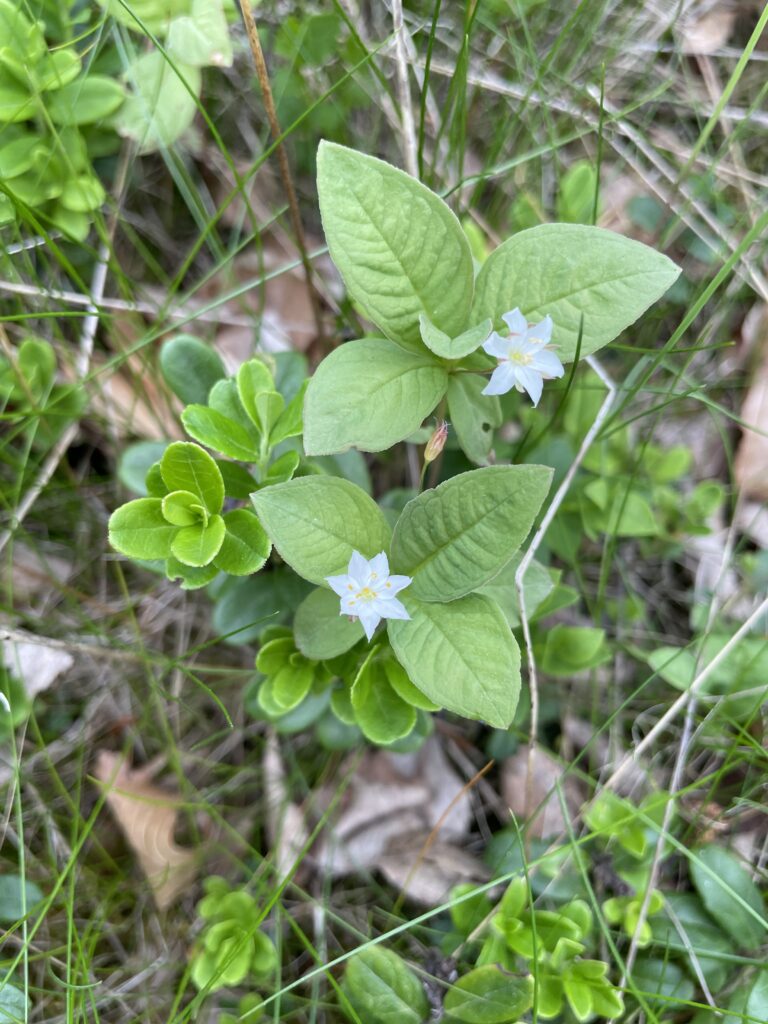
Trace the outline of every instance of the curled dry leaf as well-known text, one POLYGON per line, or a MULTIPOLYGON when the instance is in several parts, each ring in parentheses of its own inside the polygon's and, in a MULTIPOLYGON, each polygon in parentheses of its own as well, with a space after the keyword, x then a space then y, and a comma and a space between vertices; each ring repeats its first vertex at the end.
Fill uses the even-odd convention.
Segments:
POLYGON ((734 477, 743 497, 759 501, 768 501, 768 306, 762 306, 757 315, 750 315, 749 320, 755 335, 753 342, 756 360, 755 370, 741 410, 741 418, 744 424, 741 440, 735 456, 734 477))
POLYGON ((131 846, 150 885, 158 908, 165 909, 191 882, 196 872, 195 851, 181 847, 175 842, 174 833, 179 809, 183 805, 180 796, 168 793, 152 783, 148 769, 131 770, 120 755, 102 750, 98 755, 94 775, 107 789, 106 801, 131 846))
MULTIPOLYGON (((560 836, 567 833, 568 827, 558 791, 560 788, 571 826, 575 822, 583 797, 578 782, 573 776, 564 774, 565 766, 546 750, 538 746, 534 749, 532 791, 532 814, 527 831, 531 836, 540 838, 560 836)), ((504 761, 501 768, 501 789, 503 799, 514 816, 520 820, 525 819, 527 781, 529 758, 529 745, 523 745, 515 754, 504 761)))
POLYGON ((445 897, 452 886, 470 878, 482 878, 486 876, 482 864, 458 846, 457 842, 466 836, 471 823, 471 808, 464 782, 449 763, 439 743, 432 737, 417 754, 400 755, 381 750, 367 753, 356 763, 348 762, 341 769, 339 779, 328 787, 324 802, 328 805, 338 788, 351 775, 340 809, 315 852, 315 860, 321 869, 336 877, 358 871, 379 869, 391 883, 405 889, 409 898, 432 906, 445 897))

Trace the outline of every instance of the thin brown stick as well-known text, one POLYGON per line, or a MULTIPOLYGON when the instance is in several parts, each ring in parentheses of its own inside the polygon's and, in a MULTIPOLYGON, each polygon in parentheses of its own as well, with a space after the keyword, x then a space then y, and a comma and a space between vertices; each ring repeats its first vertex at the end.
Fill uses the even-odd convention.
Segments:
POLYGON ((250 0, 239 0, 240 7, 264 103, 265 110, 271 133, 276 141, 276 151, 280 174, 288 205, 293 230, 306 278, 307 286, 316 326, 318 339, 322 340, 324 334, 320 307, 317 292, 314 285, 312 266, 308 254, 296 194, 284 145, 279 140, 282 134, 277 114, 266 64, 250 0))

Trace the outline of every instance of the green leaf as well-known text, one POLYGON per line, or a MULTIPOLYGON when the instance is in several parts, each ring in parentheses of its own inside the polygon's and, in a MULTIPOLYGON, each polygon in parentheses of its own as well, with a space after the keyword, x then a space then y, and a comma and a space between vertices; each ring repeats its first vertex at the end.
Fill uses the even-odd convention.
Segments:
POLYGON ((98 179, 89 174, 84 174, 68 178, 59 200, 61 207, 72 212, 83 213, 94 211, 100 208, 106 197, 105 190, 98 179))
POLYGON ((317 476, 301 478, 262 489, 252 496, 254 507, 266 531, 280 555, 298 574, 313 583, 322 584, 327 576, 346 572, 353 550, 357 550, 368 559, 389 547, 390 531, 382 512, 371 498, 355 485, 338 478, 317 476))
POLYGON ((164 482, 172 490, 181 490, 188 491, 199 496, 210 513, 215 514, 221 511, 224 499, 224 486, 221 474, 215 461, 210 455, 197 445, 190 442, 174 442, 166 449, 161 461, 161 471, 164 482))
POLYGON ((470 971, 446 992, 444 1003, 444 1008, 451 1020, 460 1021, 464 1024, 507 1024, 516 1020, 530 1008, 533 1002, 533 982, 530 976, 521 977, 508 974, 496 965, 489 964, 470 971))
POLYGON ((208 585, 217 575, 219 571, 213 563, 202 567, 196 567, 185 565, 171 555, 166 561, 165 566, 166 577, 173 582, 179 582, 182 590, 196 590, 208 585))
POLYGON ((457 337, 453 339, 435 326, 425 315, 421 313, 419 320, 421 338, 427 348, 440 358, 454 360, 461 359, 478 349, 489 338, 493 326, 492 321, 488 319, 464 332, 457 337))
MULTIPOLYGON (((491 581, 480 588, 479 592, 487 595, 499 605, 512 629, 520 626, 520 608, 515 576, 521 560, 521 556, 516 556, 491 581)), ((536 610, 553 590, 555 585, 549 570, 534 559, 530 564, 525 576, 523 585, 526 609, 529 620, 533 620, 536 610)))
POLYGON ((390 447, 416 430, 445 394, 448 381, 446 370, 428 354, 410 352, 385 339, 367 338, 342 345, 323 360, 309 383, 304 407, 304 446, 308 455, 320 455, 343 451, 353 446, 366 451, 380 451, 390 447))
POLYGON ((569 626, 559 622, 547 632, 541 663, 542 670, 549 674, 568 677, 574 673, 587 670, 610 660, 611 652, 606 642, 604 630, 590 627, 569 626))
POLYGON ((148 470, 161 458, 168 442, 142 441, 130 445, 122 452, 119 459, 117 472, 119 480, 124 486, 138 495, 143 496, 147 495, 146 479, 148 470))
POLYGON ((189 526, 180 528, 173 539, 171 545, 171 552, 182 564, 194 567, 206 566, 211 563, 218 553, 223 543, 226 531, 223 518, 219 515, 213 515, 205 526, 189 526))
POLYGON ((258 450, 258 442, 243 426, 216 410, 203 405, 193 404, 184 409, 181 416, 182 423, 188 435, 202 444, 233 459, 249 462, 256 460, 258 450))
POLYGON ((282 666, 274 676, 269 678, 271 701, 280 709, 281 713, 289 711, 298 706, 307 696, 314 680, 314 667, 302 658, 297 664, 289 663, 282 666))
POLYGON ((545 224, 518 233, 498 247, 482 267, 477 280, 472 319, 476 321, 489 316, 500 329, 502 315, 518 306, 529 321, 537 321, 550 314, 554 322, 552 342, 561 361, 573 361, 576 352, 581 315, 585 322, 580 357, 593 353, 615 338, 668 290, 681 272, 671 260, 647 246, 604 229, 582 225, 545 224))
POLYGON ((0 921, 8 923, 17 923, 43 900, 43 894, 35 883, 23 880, 19 874, 0 875, 0 921))
POLYGON ((294 632, 296 645, 303 655, 317 661, 336 657, 351 649, 365 634, 358 620, 351 622, 348 616, 340 614, 340 602, 336 594, 324 588, 318 588, 310 593, 298 607, 294 622, 294 632))
POLYGON ((575 162, 561 178, 557 203, 558 220, 571 223, 589 223, 592 217, 598 181, 596 170, 588 160, 575 162))
POLYGON ((351 296, 388 337, 411 344, 420 342, 419 315, 423 313, 441 330, 452 336, 465 328, 472 296, 473 266, 469 246, 458 221, 448 206, 424 185, 381 160, 323 141, 318 150, 318 189, 323 226, 331 255, 351 296))
POLYGON ((400 957, 390 950, 379 945, 358 951, 348 960, 343 980, 343 989, 353 1008, 365 1024, 423 1024, 429 1012, 429 1006, 421 982, 400 957))
POLYGON ((520 651, 501 611, 489 598, 475 594, 444 604, 421 602, 407 590, 399 595, 411 616, 411 620, 388 620, 390 641, 397 657, 413 683, 435 703, 467 718, 478 719, 498 728, 508 728, 514 717, 520 691, 520 651))
MULTIPOLYGON (((273 377, 265 363, 257 359, 251 359, 241 365, 236 376, 237 391, 242 407, 251 421, 261 434, 268 434, 272 423, 265 424, 262 419, 262 408, 260 408, 259 399, 266 395, 275 394, 273 377)), ((265 407, 263 411, 269 413, 269 408, 265 407)))
POLYGON ((694 987, 691 981, 680 967, 672 961, 639 957, 632 972, 634 986, 644 995, 645 1000, 654 1007, 658 1007, 667 1012, 674 1011, 676 1002, 683 1004, 693 997, 694 987))
POLYGON ((423 694, 411 681, 402 665, 392 657, 388 657, 384 662, 384 668, 389 682, 394 691, 407 703, 418 709, 429 711, 438 711, 441 707, 423 694))
POLYGON ((28 1019, 29 1002, 27 996, 18 988, 4 981, 0 993, 0 1024, 18 1024, 28 1019))
POLYGON ((108 533, 111 546, 128 557, 148 560, 165 558, 171 553, 171 541, 177 532, 177 528, 166 521, 162 513, 161 498, 140 498, 123 505, 113 512, 109 520, 108 533))
POLYGON ((240 500, 248 500, 251 493, 257 488, 257 482, 253 476, 245 467, 230 461, 217 459, 216 462, 222 475, 226 496, 232 498, 240 500))
POLYGON ((214 559, 214 563, 217 568, 234 576, 243 576, 252 574, 263 566, 270 553, 271 545, 267 536, 256 516, 247 509, 234 509, 224 514, 223 519, 226 528, 226 532, 220 548, 214 559))
POLYGON ((112 114, 120 107, 125 98, 125 94, 119 82, 113 78, 97 74, 90 74, 86 77, 81 77, 49 95, 46 100, 47 114, 58 127, 67 127, 94 124, 112 114))
POLYGON ((369 660, 361 669, 351 689, 351 701, 355 714, 356 721, 366 738, 377 744, 387 744, 407 735, 412 731, 416 723, 416 709, 404 701, 391 686, 382 664, 376 660, 369 660))
POLYGON ((480 394, 488 381, 483 376, 462 373, 450 376, 447 394, 449 419, 462 449, 470 461, 483 465, 487 464, 495 429, 502 425, 503 419, 500 400, 497 396, 487 396, 480 394))
POLYGON ((181 334, 163 343, 160 354, 160 368, 166 382, 171 389, 185 405, 196 403, 205 405, 211 389, 216 382, 226 376, 225 368, 217 352, 209 345, 190 335, 181 334))
POLYGON ((764 902, 759 890, 737 858, 715 844, 696 850, 690 861, 691 878, 707 910, 726 933, 731 936, 739 948, 750 950, 757 949, 765 940, 767 927, 764 902))
POLYGON ((198 67, 231 67, 233 60, 233 52, 228 23, 221 0, 193 0, 189 16, 174 18, 170 23, 167 42, 167 50, 173 58, 198 67))
POLYGON ((156 49, 136 58, 126 70, 132 91, 119 114, 117 125, 119 133, 135 141, 141 154, 171 146, 192 124, 197 108, 196 100, 201 91, 201 74, 199 69, 177 61, 172 66, 165 55, 156 49))
POLYGON ((301 461, 299 454, 295 451, 287 451, 272 462, 262 483, 264 487, 288 481, 292 479, 301 461))
POLYGON ((169 493, 162 498, 162 510, 164 518, 170 523, 179 527, 198 525, 204 525, 207 521, 207 512, 198 495, 182 490, 178 490, 169 493))
POLYGON ((26 133, 9 141, 0 148, 0 177, 5 179, 12 178, 25 173, 32 167, 35 152, 41 145, 41 139, 37 134, 26 133))
POLYGON ((407 504, 394 530, 391 561, 395 572, 413 576, 412 594, 426 601, 450 601, 474 591, 494 577, 513 556, 527 535, 549 489, 553 471, 549 467, 531 465, 489 467, 461 474, 420 495, 407 504))
POLYGON ((282 412, 272 428, 270 434, 270 444, 273 448, 286 439, 298 436, 303 432, 303 416, 304 396, 309 381, 303 381, 298 392, 288 404, 282 412))

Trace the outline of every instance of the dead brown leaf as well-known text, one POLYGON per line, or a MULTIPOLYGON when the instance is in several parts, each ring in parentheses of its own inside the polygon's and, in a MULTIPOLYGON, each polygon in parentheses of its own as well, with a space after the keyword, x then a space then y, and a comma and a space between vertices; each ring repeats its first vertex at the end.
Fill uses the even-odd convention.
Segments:
MULTIPOLYGON (((532 836, 540 838, 562 835, 567 832, 568 825, 561 804, 558 788, 562 789, 562 794, 570 823, 574 822, 583 799, 578 781, 572 775, 564 775, 564 765, 546 750, 538 746, 534 749, 532 789, 532 815, 527 831, 532 836)), ((502 797, 510 810, 520 821, 526 818, 526 795, 529 758, 529 745, 523 745, 515 754, 504 761, 501 768, 501 785, 502 797)))
MULTIPOLYGON (((17 543, 13 545, 12 560, 10 566, 10 584, 15 601, 28 601, 38 596, 48 594, 66 581, 72 573, 73 569, 71 562, 60 556, 17 543)), ((4 570, 0 576, 5 583, 7 577, 4 570)))
MULTIPOLYGON (((478 860, 462 850, 458 844, 468 833, 471 822, 471 808, 466 785, 448 761, 437 739, 431 738, 417 754, 400 755, 381 750, 368 752, 354 765, 348 761, 340 770, 340 779, 351 777, 338 814, 314 853, 314 860, 322 870, 336 877, 359 871, 379 869, 394 885, 407 888, 407 897, 432 906, 446 895, 451 887, 471 877, 485 878, 484 868, 478 860)), ((338 781, 329 785, 325 798, 326 805, 338 789, 338 781)))
POLYGON ((757 360, 752 380, 741 409, 741 419, 750 426, 743 428, 741 440, 736 453, 734 465, 734 478, 744 498, 760 501, 768 501, 768 306, 762 306, 757 316, 750 317, 751 322, 750 331, 754 331, 754 338, 750 340, 754 346, 757 360))
POLYGON ((150 779, 152 769, 131 769, 120 755, 106 751, 98 753, 94 775, 107 789, 106 801, 135 854, 152 889, 157 907, 162 910, 168 907, 193 879, 196 871, 196 856, 194 850, 181 848, 175 841, 174 834, 179 810, 182 805, 181 797, 158 788, 150 779))
POLYGON ((736 11, 725 3, 718 3, 701 13, 694 11, 679 22, 678 31, 682 53, 699 56, 714 54, 728 42, 735 22, 736 11))

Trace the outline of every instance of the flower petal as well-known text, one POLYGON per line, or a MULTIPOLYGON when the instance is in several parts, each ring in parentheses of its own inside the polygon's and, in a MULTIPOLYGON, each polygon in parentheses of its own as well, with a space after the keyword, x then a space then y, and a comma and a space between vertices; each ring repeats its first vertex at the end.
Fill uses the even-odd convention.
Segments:
POLYGON ((343 574, 344 575, 330 576, 325 578, 330 587, 338 596, 343 597, 348 594, 351 590, 355 589, 354 582, 349 575, 343 574))
POLYGON ((481 393, 484 395, 497 395, 504 394, 511 390, 515 385, 516 377, 519 367, 507 362, 501 364, 494 370, 489 382, 481 393))
POLYGON ((391 619, 410 620, 410 616, 402 602, 395 597, 384 604, 381 617, 391 619))
POLYGON ((541 374, 530 366, 517 368, 517 382, 529 395, 535 408, 538 404, 543 390, 543 382, 541 374))
POLYGON ((398 593, 412 583, 412 578, 405 575, 391 575, 378 590, 377 596, 384 600, 390 600, 398 593))
POLYGON ((509 349, 509 338, 502 338, 498 333, 493 332, 489 337, 482 345, 483 350, 488 354, 494 357, 502 359, 507 358, 509 349))
POLYGON ((531 368, 549 378, 561 378, 564 374, 564 367, 557 355, 553 351, 543 348, 540 352, 536 353, 531 368))
POLYGON ((519 335, 524 337, 527 333, 528 327, 527 321, 519 309, 519 307, 501 316, 509 329, 512 335, 519 335))
POLYGON ((355 550, 350 559, 348 570, 349 575, 360 584, 360 587, 365 586, 369 580, 371 570, 369 561, 361 554, 355 550))
POLYGON ((349 615, 358 615, 363 602, 357 599, 357 591, 349 592, 345 595, 341 597, 340 606, 340 614, 349 615))
POLYGON ((528 329, 528 338, 546 344, 551 340, 553 326, 553 322, 551 316, 547 315, 543 320, 528 329))
POLYGON ((369 564, 371 573, 376 575, 377 581, 382 580, 389 575, 389 566, 386 552, 382 552, 371 559, 369 564))
POLYGON ((374 602, 361 602, 356 613, 363 627, 366 637, 370 641, 382 617, 374 606, 374 602))

